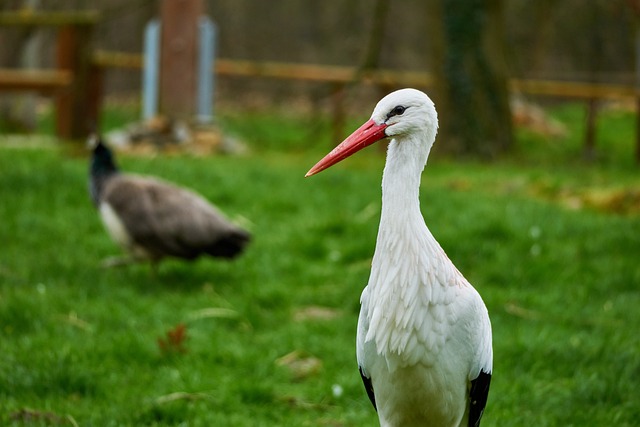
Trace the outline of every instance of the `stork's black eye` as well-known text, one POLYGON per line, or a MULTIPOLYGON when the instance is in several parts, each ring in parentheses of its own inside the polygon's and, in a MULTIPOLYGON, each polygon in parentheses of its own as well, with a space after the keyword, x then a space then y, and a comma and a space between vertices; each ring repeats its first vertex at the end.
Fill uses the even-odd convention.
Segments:
POLYGON ((406 107, 399 105, 398 105, 389 112, 386 117, 388 119, 394 116, 402 115, 405 112, 406 108, 406 107))

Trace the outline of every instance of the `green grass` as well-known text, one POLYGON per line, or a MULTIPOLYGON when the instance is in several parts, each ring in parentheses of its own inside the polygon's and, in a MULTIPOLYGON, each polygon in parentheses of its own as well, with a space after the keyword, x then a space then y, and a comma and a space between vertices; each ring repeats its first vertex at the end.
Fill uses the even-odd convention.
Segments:
MULTIPOLYGON (((566 128, 566 135, 552 138, 543 138, 529 131, 520 130, 515 157, 522 159, 528 163, 560 166, 584 162, 584 142, 586 131, 586 107, 584 103, 568 103, 557 106, 552 109, 554 118, 566 128)), ((598 110, 596 129, 596 163, 602 168, 609 169, 614 168, 635 169, 634 155, 636 136, 636 119, 632 112, 621 110, 602 108, 598 110)))
MULTIPOLYGON (((203 259, 193 263, 165 261, 154 279, 146 265, 106 270, 99 268, 99 260, 119 252, 107 236, 86 193, 87 159, 60 147, 30 148, 0 147, 0 425, 63 425, 100 426, 142 425, 239 426, 372 426, 378 422, 357 375, 354 344, 359 295, 367 279, 379 218, 382 157, 374 148, 309 180, 302 176, 330 145, 325 123, 312 133, 309 119, 258 117, 222 117, 222 124, 246 140, 254 150, 244 157, 121 157, 124 170, 155 174, 193 188, 223 207, 227 214, 251 229, 256 238, 245 256, 231 263, 203 259), (158 340, 182 323, 186 328, 185 352, 161 350, 158 340), (292 370, 278 361, 293 351, 314 364, 309 371, 292 370), (328 318, 303 316, 315 305, 330 309, 328 318), (335 384, 343 388, 340 396, 331 392, 335 384)), ((640 180, 637 170, 628 165, 626 136, 633 117, 605 116, 617 126, 600 126, 610 152, 592 166, 579 161, 579 138, 572 135, 558 142, 564 148, 550 155, 531 147, 554 144, 529 134, 520 134, 518 150, 507 160, 492 164, 433 159, 423 176, 422 208, 429 227, 458 267, 483 295, 493 321, 495 358, 494 377, 483 426, 635 426, 640 418, 640 397, 636 380, 640 374, 640 219, 632 201, 621 206, 611 194, 638 192, 640 180)))

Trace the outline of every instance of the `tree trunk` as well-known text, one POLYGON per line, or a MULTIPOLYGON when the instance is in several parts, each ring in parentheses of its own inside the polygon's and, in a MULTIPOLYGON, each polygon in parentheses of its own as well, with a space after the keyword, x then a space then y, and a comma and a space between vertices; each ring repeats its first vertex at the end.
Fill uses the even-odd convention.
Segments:
POLYGON ((196 111, 197 79, 197 68, 199 49, 199 19, 204 13, 204 0, 184 0, 179 2, 172 0, 162 0, 161 5, 162 34, 161 39, 160 106, 161 113, 175 119, 189 119, 193 117, 196 111))
POLYGON ((503 0, 432 0, 430 4, 430 24, 433 58, 433 68, 436 84, 434 95, 439 113, 441 150, 458 155, 469 155, 493 158, 510 148, 514 139, 509 101, 507 66, 504 50, 503 0))
POLYGON ((364 56, 358 70, 359 75, 365 74, 378 68, 384 37, 386 20, 389 8, 390 0, 376 0, 372 25, 367 45, 364 56))

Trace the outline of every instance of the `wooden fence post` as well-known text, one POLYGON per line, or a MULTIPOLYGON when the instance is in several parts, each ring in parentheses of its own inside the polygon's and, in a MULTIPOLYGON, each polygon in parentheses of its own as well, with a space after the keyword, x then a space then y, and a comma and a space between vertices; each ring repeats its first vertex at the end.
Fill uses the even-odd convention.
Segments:
POLYGON ((636 164, 640 165, 640 97, 639 95, 636 99, 636 135, 635 154, 635 158, 636 164))
POLYGON ((332 142, 337 144, 341 142, 344 137, 345 113, 345 109, 344 105, 345 99, 345 85, 342 83, 335 83, 332 85, 331 96, 333 108, 332 109, 332 142))
POLYGON ((57 50, 57 65, 59 69, 68 70, 74 73, 71 87, 61 92, 56 98, 57 115, 56 120, 56 134, 62 138, 75 139, 85 138, 88 133, 95 130, 97 124, 90 119, 89 109, 90 79, 90 72, 92 57, 92 41, 93 25, 85 24, 68 24, 60 27, 58 31, 57 50))
POLYGON ((585 134, 584 156, 586 160, 591 161, 595 159, 596 151, 595 145, 596 129, 596 121, 598 106, 598 102, 596 98, 589 98, 587 102, 586 127, 585 134))
POLYGON ((90 133, 99 131, 100 127, 100 119, 104 94, 104 69, 93 63, 92 63, 89 69, 86 115, 86 125, 90 133))

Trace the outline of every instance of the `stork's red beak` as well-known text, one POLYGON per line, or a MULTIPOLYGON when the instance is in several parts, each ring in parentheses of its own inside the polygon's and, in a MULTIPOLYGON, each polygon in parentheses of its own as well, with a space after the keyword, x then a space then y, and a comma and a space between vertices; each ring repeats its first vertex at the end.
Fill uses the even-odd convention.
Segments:
POLYGON ((355 131, 314 166, 306 173, 305 178, 318 173, 327 168, 341 161, 364 148, 386 137, 385 130, 387 124, 377 124, 370 119, 355 131))

